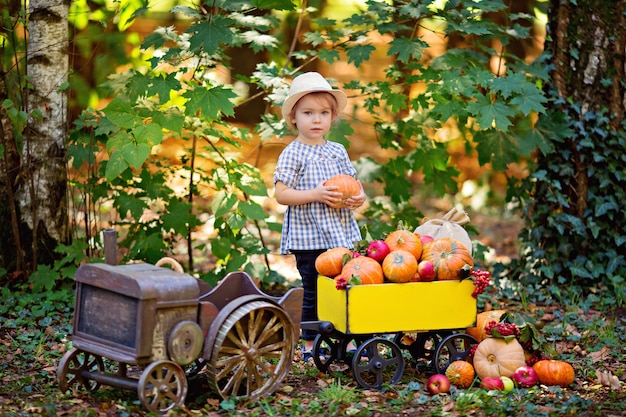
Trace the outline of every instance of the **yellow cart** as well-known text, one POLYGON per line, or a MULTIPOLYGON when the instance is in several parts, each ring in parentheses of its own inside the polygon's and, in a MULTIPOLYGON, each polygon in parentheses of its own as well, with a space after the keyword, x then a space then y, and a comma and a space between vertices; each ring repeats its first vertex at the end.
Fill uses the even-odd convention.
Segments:
POLYGON ((338 290, 334 280, 320 275, 318 279, 318 321, 301 323, 301 327, 318 332, 313 349, 313 359, 319 370, 326 372, 334 361, 350 364, 355 378, 362 387, 378 389, 385 383, 394 384, 399 381, 404 371, 405 364, 403 350, 407 351, 414 360, 424 363, 436 373, 443 373, 449 364, 456 360, 465 360, 473 346, 478 343, 475 338, 455 330, 474 326, 476 319, 476 300, 472 295, 474 284, 471 280, 425 282, 349 286, 343 290, 338 290), (355 351, 347 351, 351 345, 357 346, 355 351))

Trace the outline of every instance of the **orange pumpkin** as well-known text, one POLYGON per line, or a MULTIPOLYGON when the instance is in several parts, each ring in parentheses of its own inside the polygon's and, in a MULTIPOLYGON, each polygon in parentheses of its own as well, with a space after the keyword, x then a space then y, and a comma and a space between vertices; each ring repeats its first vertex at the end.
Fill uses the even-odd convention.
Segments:
POLYGON ((435 268, 437 280, 455 280, 465 278, 464 269, 466 267, 472 268, 474 265, 471 254, 467 248, 459 241, 453 238, 441 238, 427 244, 423 249, 422 260, 428 260, 432 262, 435 268))
POLYGON ((319 255, 316 259, 315 264, 316 269, 319 274, 329 277, 334 277, 339 274, 340 274, 344 264, 344 256, 348 255, 350 258, 352 253, 349 249, 342 247, 336 247, 328 250, 319 255))
POLYGON ((491 321, 500 322, 500 318, 507 310, 492 310, 479 313, 476 319, 476 327, 466 328, 466 333, 475 338, 479 343, 483 340, 488 336, 485 331, 486 327, 491 321))
POLYGON ((391 252, 384 258, 382 266, 384 277, 390 281, 396 283, 402 283, 409 282, 416 274, 418 265, 415 256, 408 251, 399 249, 391 252))
POLYGON ((548 386, 557 385, 563 387, 571 385, 575 379, 574 369, 570 364, 564 361, 556 360, 540 360, 533 365, 533 369, 536 371, 538 379, 540 383, 548 386))
POLYGON ((362 284, 366 285, 369 284, 382 284, 384 280, 382 265, 370 257, 362 256, 351 259, 345 264, 340 274, 347 280, 354 275, 358 276, 361 280, 362 284))
POLYGON ((393 231, 385 238, 385 242, 392 252, 399 249, 409 251, 418 261, 422 255, 422 244, 419 238, 419 235, 407 230, 400 229, 393 231))
POLYGON ((359 183, 356 179, 349 175, 345 174, 339 174, 325 181, 324 186, 336 186, 338 187, 335 191, 343 193, 340 202, 330 205, 333 208, 345 208, 347 199, 351 197, 359 195, 361 192, 361 187, 359 183))
POLYGON ((474 380, 475 376, 475 371, 473 365, 466 361, 458 360, 452 362, 446 369, 445 374, 453 385, 464 388, 468 388, 474 380))
POLYGON ((473 363, 476 373, 481 380, 487 377, 493 377, 497 378, 502 376, 511 377, 517 368, 526 365, 524 351, 520 343, 515 339, 507 340, 500 338, 496 338, 488 337, 479 343, 474 354, 473 363))

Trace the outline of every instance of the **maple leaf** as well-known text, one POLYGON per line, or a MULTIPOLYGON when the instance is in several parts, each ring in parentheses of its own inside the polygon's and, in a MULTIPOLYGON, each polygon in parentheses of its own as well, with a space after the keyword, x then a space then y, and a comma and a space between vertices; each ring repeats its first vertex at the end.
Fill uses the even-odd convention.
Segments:
POLYGON ((186 32, 191 34, 189 40, 190 50, 194 52, 203 51, 211 53, 219 49, 219 44, 229 44, 233 42, 234 35, 231 29, 233 25, 232 19, 217 15, 212 17, 210 22, 202 20, 193 24, 186 32))
POLYGON ((185 107, 185 115, 195 115, 199 110, 203 116, 209 119, 214 120, 218 118, 220 113, 230 116, 234 115, 234 104, 229 100, 236 97, 236 94, 230 89, 219 86, 207 89, 198 86, 192 90, 187 91, 182 95, 189 100, 185 107))
POLYGON ((387 54, 391 56, 396 53, 398 59, 403 62, 408 62, 412 58, 416 60, 420 60, 423 54, 423 50, 427 45, 419 39, 409 39, 400 37, 402 38, 396 38, 390 42, 390 47, 387 54))
POLYGON ((505 104, 498 101, 492 102, 489 96, 479 95, 477 101, 469 103, 467 107, 468 111, 476 118, 479 125, 482 129, 496 128, 501 131, 506 132, 512 124, 511 120, 508 118, 515 116, 515 111, 505 104))
POLYGON ((177 75, 176 73, 171 73, 163 77, 155 77, 150 79, 150 83, 147 90, 147 94, 150 96, 155 95, 159 95, 159 102, 162 104, 166 102, 170 99, 170 91, 176 91, 180 90, 181 86, 180 82, 176 79, 177 75))

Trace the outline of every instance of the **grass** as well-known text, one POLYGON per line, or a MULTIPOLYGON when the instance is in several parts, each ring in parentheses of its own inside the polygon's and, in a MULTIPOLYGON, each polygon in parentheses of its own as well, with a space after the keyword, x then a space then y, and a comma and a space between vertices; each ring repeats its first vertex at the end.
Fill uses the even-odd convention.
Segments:
MULTIPOLYGON (((623 381, 626 377, 623 365, 626 361, 626 319, 623 309, 606 307, 611 303, 590 302, 582 297, 564 298, 569 304, 534 303, 530 300, 508 299, 500 293, 491 297, 501 301, 495 308, 502 307, 521 315, 540 326, 543 337, 557 350, 559 357, 574 365, 577 381, 569 388, 537 386, 529 389, 516 389, 508 393, 488 391, 474 387, 466 390, 453 388, 450 393, 432 396, 425 389, 426 372, 415 366, 407 354, 405 371, 400 382, 394 386, 386 385, 380 390, 367 390, 359 387, 349 371, 333 370, 328 374, 322 374, 312 365, 295 360, 290 372, 276 392, 255 402, 224 400, 217 398, 202 384, 190 388, 185 413, 193 415, 222 416, 367 416, 375 414, 381 417, 399 415, 443 416, 448 415, 497 416, 623 416, 623 404, 626 400, 626 389, 611 390, 596 383, 596 370, 608 370, 623 381)), ((70 348, 73 314, 73 293, 70 289, 40 294, 31 294, 26 290, 0 290, 0 391, 0 415, 8 417, 35 416, 146 416, 136 393, 104 385, 94 393, 74 395, 60 393, 56 379, 56 366, 64 352, 70 348)))

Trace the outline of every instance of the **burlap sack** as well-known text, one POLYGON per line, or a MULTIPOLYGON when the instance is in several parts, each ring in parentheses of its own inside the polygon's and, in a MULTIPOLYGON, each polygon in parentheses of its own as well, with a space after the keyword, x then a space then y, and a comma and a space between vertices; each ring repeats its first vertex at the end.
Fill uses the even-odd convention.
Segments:
POLYGON ((424 219, 424 223, 414 230, 421 235, 427 235, 437 239, 447 237, 456 239, 465 245, 471 254, 472 252, 472 244, 468 233, 462 226, 470 221, 468 214, 464 211, 453 208, 440 219, 424 219))

